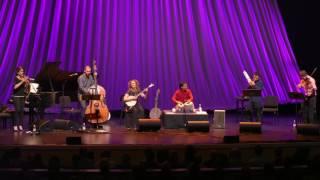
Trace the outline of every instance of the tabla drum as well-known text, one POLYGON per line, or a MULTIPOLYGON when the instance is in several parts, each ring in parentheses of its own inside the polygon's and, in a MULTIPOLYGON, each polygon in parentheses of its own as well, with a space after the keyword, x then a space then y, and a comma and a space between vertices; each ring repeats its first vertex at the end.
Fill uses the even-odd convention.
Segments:
POLYGON ((30 87, 29 85, 30 91, 29 92, 33 94, 39 93, 38 92, 39 84, 37 83, 30 83, 30 87))
POLYGON ((194 106, 193 102, 186 102, 184 103, 180 103, 176 105, 176 112, 194 112, 194 106))
POLYGON ((185 103, 184 104, 184 111, 187 112, 194 112, 194 104, 191 102, 187 102, 185 103))

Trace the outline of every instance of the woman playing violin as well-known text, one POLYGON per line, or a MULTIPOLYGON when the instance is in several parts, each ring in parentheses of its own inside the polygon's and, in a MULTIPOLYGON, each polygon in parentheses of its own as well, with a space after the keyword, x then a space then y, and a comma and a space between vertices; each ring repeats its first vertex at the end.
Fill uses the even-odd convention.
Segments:
POLYGON ((14 123, 13 130, 16 131, 20 130, 21 132, 23 129, 23 119, 24 115, 25 99, 25 94, 27 87, 28 86, 30 82, 28 77, 24 75, 24 70, 20 65, 16 70, 16 75, 14 81, 13 97, 13 101, 15 109, 14 118, 14 123))
POLYGON ((301 70, 300 73, 300 83, 296 86, 299 88, 303 88, 305 97, 304 101, 302 105, 303 115, 304 121, 306 121, 306 123, 314 123, 315 119, 316 110, 317 90, 316 82, 314 78, 309 75, 308 74, 305 70, 301 70))

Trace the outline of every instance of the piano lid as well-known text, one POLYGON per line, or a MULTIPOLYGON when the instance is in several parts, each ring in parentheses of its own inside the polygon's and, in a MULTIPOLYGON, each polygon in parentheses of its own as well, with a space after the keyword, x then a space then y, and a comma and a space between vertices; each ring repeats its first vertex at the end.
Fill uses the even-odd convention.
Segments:
POLYGON ((36 76, 35 80, 38 84, 39 83, 41 93, 42 92, 61 92, 60 95, 62 95, 63 85, 65 85, 64 90, 64 94, 71 97, 72 101, 77 99, 77 94, 78 88, 77 79, 78 77, 81 73, 65 71, 60 69, 59 66, 62 63, 59 61, 55 61, 53 62, 46 62, 43 66, 39 73, 36 76))

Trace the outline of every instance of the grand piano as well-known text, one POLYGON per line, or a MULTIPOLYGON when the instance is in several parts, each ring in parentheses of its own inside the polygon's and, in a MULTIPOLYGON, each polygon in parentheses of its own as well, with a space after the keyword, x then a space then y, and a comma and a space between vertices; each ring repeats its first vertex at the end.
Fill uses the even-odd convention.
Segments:
MULTIPOLYGON (((52 106, 57 103, 60 96, 70 96, 71 101, 77 101, 77 92, 78 88, 77 79, 81 72, 71 72, 65 71, 60 69, 59 66, 61 62, 59 61, 54 62, 47 62, 42 68, 38 74, 36 75, 35 82, 39 84, 38 94, 33 96, 39 96, 34 98, 38 98, 38 104, 32 106, 36 107, 38 106, 40 112, 40 116, 43 116, 45 109, 52 106)), ((29 101, 32 102, 37 102, 35 101, 29 101)))

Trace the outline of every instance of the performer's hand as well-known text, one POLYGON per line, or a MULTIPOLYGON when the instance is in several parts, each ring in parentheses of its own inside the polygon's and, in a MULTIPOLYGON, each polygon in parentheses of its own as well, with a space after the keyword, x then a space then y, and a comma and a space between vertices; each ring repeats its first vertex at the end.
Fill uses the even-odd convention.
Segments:
POLYGON ((251 86, 255 86, 255 82, 254 81, 250 81, 249 84, 251 86))

